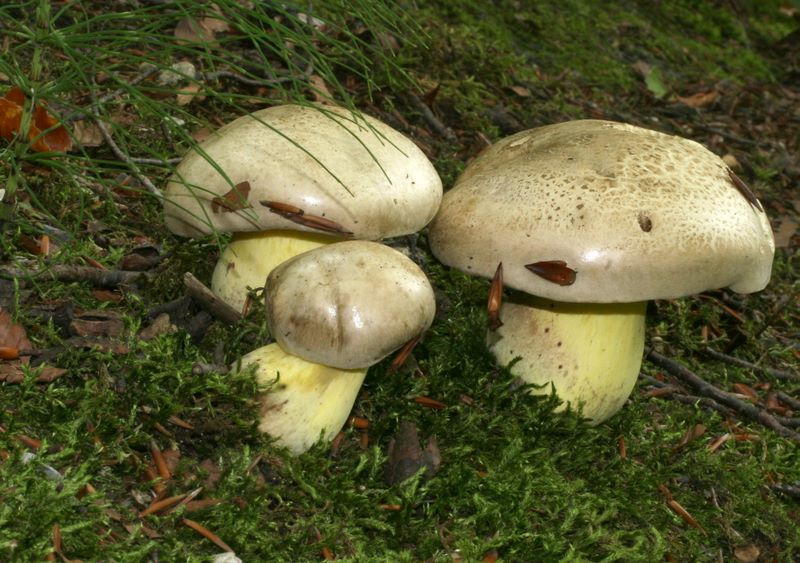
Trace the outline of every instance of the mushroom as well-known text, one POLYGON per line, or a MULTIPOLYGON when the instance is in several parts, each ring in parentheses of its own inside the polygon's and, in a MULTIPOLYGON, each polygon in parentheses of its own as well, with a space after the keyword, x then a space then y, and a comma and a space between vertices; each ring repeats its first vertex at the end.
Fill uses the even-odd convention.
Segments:
POLYGON ((329 245, 305 252, 278 265, 268 277, 265 289, 268 324, 276 342, 250 352, 240 360, 242 368, 257 363, 256 373, 260 383, 269 387, 262 397, 260 429, 276 438, 278 442, 296 454, 306 451, 321 437, 329 441, 344 425, 369 367, 375 364, 429 327, 433 321, 435 302, 432 287, 420 268, 400 252, 379 243, 364 241, 348 241, 329 245))
POLYGON ((165 218, 168 228, 180 236, 199 236, 217 231, 236 233, 218 261, 212 279, 212 290, 238 310, 244 305, 247 287, 261 287, 270 270, 289 257, 322 245, 350 238, 374 240, 410 234, 421 230, 433 217, 443 197, 441 181, 426 155, 409 139, 377 119, 332 106, 281 105, 261 110, 232 121, 188 153, 176 170, 165 189, 165 218))
POLYGON ((524 380, 543 387, 535 393, 548 393, 551 382, 557 394, 597 425, 622 408, 634 385, 642 362, 646 300, 675 298, 725 286, 742 294, 762 290, 769 281, 775 243, 768 220, 758 200, 721 159, 696 142, 625 124, 594 120, 579 120, 524 131, 497 142, 469 164, 445 199, 430 228, 429 241, 433 254, 445 264, 490 279, 501 262, 505 286, 521 291, 501 306, 499 320, 503 325, 488 335, 489 344, 498 361, 524 380))

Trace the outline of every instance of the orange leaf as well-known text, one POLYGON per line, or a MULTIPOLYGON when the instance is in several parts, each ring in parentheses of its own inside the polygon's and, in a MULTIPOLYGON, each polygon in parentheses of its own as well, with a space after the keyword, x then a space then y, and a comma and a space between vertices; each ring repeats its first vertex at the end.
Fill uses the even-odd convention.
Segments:
MULTIPOLYGON (((38 152, 46 152, 53 151, 66 152, 72 148, 72 142, 68 131, 60 122, 48 113, 44 105, 34 104, 32 111, 32 117, 30 127, 25 136, 32 142, 31 148, 38 152)), ((0 136, 9 140, 13 139, 20 129, 25 99, 24 93, 17 87, 12 87, 0 101, 0 136)))

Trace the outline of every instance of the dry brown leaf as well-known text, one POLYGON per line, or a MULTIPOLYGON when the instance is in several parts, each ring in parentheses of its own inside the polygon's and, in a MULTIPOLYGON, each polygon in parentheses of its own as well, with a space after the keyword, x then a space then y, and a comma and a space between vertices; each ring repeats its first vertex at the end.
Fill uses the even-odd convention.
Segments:
POLYGON ((176 102, 178 106, 184 106, 189 104, 194 101, 202 102, 206 97, 197 93, 201 91, 201 85, 196 83, 183 87, 176 96, 176 102))
MULTIPOLYGON (((43 103, 39 101, 31 107, 32 114, 28 131, 22 134, 27 140, 32 141, 31 149, 37 152, 68 152, 72 147, 72 141, 68 131, 59 121, 48 113, 43 103)), ((14 85, 0 100, 0 136, 11 141, 18 133, 21 125, 26 100, 25 93, 14 85)))
POLYGON ((205 19, 199 21, 190 16, 186 16, 178 22, 174 31, 175 37, 179 40, 178 43, 185 43, 210 42, 214 40, 214 32, 206 26, 205 19))
POLYGON ((706 92, 699 92, 686 97, 676 96, 677 100, 690 107, 697 108, 704 107, 711 104, 717 100, 719 96, 718 92, 713 90, 706 92))
POLYGON ((202 127, 191 133, 191 137, 198 143, 203 141, 209 138, 213 132, 210 128, 206 127, 202 127))
POLYGON ((794 221, 788 218, 784 218, 777 230, 774 234, 776 247, 781 248, 790 248, 792 239, 797 232, 798 224, 794 221))
POLYGON ((235 185, 232 189, 222 196, 213 198, 211 204, 212 213, 231 212, 237 211, 251 207, 247 200, 251 189, 249 182, 245 181, 235 185))
POLYGON ((528 88, 518 85, 510 86, 510 90, 520 97, 529 97, 533 94, 531 92, 528 88))
POLYGON ((745 546, 734 548, 734 556, 736 560, 745 563, 755 563, 760 558, 760 551, 758 547, 752 544, 745 546))
POLYGON ((73 133, 78 144, 84 147, 96 147, 102 145, 104 142, 104 137, 99 127, 93 122, 86 120, 80 120, 73 123, 73 133))
POLYGON ((325 104, 333 104, 333 96, 323 78, 318 75, 314 74, 309 77, 308 80, 311 92, 317 102, 325 104))
POLYGON ((18 350, 32 349, 32 344, 27 338, 24 328, 19 323, 14 323, 11 316, 7 311, 0 309, 0 346, 16 348, 18 350))
POLYGON ((736 392, 755 402, 758 402, 759 398, 755 390, 751 387, 745 384, 741 383, 734 383, 733 386, 736 392))

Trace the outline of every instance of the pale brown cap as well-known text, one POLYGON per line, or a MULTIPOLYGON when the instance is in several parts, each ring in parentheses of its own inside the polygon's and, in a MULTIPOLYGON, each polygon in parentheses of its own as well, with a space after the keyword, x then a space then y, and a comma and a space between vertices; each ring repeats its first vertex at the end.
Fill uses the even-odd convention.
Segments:
POLYGON ((423 271, 412 261, 400 252, 379 243, 364 241, 348 241, 328 245, 303 253, 282 263, 270 273, 266 285, 267 318, 271 333, 283 350, 306 360, 342 369, 364 368, 373 365, 428 328, 432 323, 435 311, 435 300, 432 288, 423 271))
POLYGON ((774 251, 774 238, 762 206, 720 158, 696 142, 629 125, 599 120, 580 120, 532 129, 503 139, 474 159, 444 198, 440 211, 430 226, 430 248, 441 262, 470 273, 490 278, 502 261, 505 285, 542 297, 565 302, 624 302, 677 297, 726 286, 743 293, 762 290, 769 281, 774 251))
POLYGON ((179 165, 165 190, 165 221, 170 231, 183 236, 200 236, 214 231, 239 232, 279 229, 321 232, 306 221, 293 221, 284 210, 293 208, 333 223, 356 238, 373 240, 413 233, 423 228, 433 217, 441 201, 442 185, 433 165, 412 141, 387 125, 366 115, 356 116, 347 109, 329 106, 282 105, 269 108, 241 117, 223 127, 189 153, 179 165), (263 205, 262 201, 271 202, 273 208, 263 205))

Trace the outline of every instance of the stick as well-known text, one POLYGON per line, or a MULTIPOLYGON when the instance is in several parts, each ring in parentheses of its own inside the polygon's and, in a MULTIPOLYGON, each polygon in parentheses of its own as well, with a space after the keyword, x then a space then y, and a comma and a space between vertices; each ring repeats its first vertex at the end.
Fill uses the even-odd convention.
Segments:
POLYGON ((712 357, 720 360, 735 366, 741 367, 774 377, 777 379, 800 381, 800 375, 789 371, 760 366, 730 355, 714 350, 710 348, 706 348, 705 352, 712 357))
POLYGON ((438 119, 433 112, 419 97, 412 93, 410 93, 409 98, 414 106, 419 111, 430 126, 439 134, 448 140, 452 141, 456 139, 456 136, 452 130, 438 119))
POLYGON ((679 363, 651 350, 647 354, 647 359, 656 365, 666 370, 671 374, 696 389, 702 394, 727 407, 754 420, 776 432, 776 433, 793 441, 800 443, 800 434, 784 426, 773 416, 754 405, 742 401, 707 382, 679 363))
POLYGON ((189 295, 214 317, 228 324, 236 324, 243 319, 243 315, 228 304, 220 299, 191 273, 187 271, 184 275, 184 284, 189 295))
POLYGON ((53 265, 40 269, 30 270, 6 266, 0 266, 0 277, 10 279, 34 280, 40 278, 64 282, 86 282, 98 287, 113 288, 122 285, 130 285, 141 276, 147 277, 147 273, 121 270, 103 270, 87 266, 59 265, 53 265))

